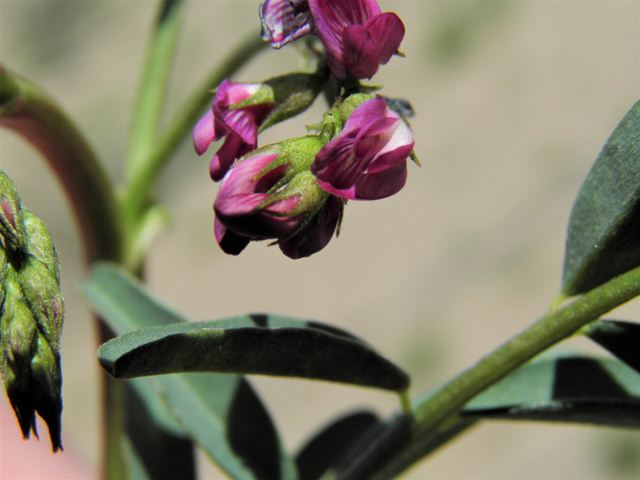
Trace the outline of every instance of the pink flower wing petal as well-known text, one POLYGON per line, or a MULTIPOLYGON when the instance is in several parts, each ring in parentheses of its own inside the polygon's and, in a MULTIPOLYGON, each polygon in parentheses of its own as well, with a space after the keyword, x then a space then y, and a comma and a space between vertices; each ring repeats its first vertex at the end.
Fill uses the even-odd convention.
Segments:
POLYGON ((344 58, 346 70, 358 79, 370 78, 377 72, 379 67, 378 52, 375 41, 362 25, 352 25, 344 29, 343 34, 343 38, 344 58))
POLYGON ((202 155, 207 150, 209 145, 214 139, 214 120, 211 108, 198 122, 194 130, 193 140, 195 149, 198 155, 202 155))
POLYGON ((364 26, 370 34, 376 44, 379 64, 386 64, 394 53, 398 50, 405 34, 405 28, 403 22, 395 13, 387 12, 368 19, 364 26))
POLYGON ((234 161, 238 156, 243 144, 241 138, 233 133, 230 133, 223 144, 216 153, 210 164, 210 176, 214 181, 218 181, 222 179, 232 165, 234 161))
POLYGON ((353 199, 360 200, 373 200, 385 198, 393 195, 397 193, 403 188, 406 183, 407 175, 407 165, 405 161, 379 173, 363 175, 358 181, 355 186, 353 194, 353 199))

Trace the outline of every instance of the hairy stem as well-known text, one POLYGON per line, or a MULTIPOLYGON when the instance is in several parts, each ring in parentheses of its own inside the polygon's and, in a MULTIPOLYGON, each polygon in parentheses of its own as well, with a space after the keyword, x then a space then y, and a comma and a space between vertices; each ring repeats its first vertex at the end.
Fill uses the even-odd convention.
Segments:
MULTIPOLYGON (((399 439, 397 447, 385 458, 379 458, 373 466, 356 478, 382 480, 394 477, 418 461, 434 448, 421 448, 442 435, 442 430, 456 432, 455 425, 461 421, 456 415, 471 399, 522 365, 550 347, 571 336, 583 327, 613 309, 640 295, 640 266, 584 294, 565 306, 551 311, 525 330, 460 374, 427 399, 418 403, 413 410, 414 420, 413 431, 409 438, 399 439)), ((361 458, 358 463, 371 463, 371 459, 361 458)), ((460 422, 460 432, 468 425, 460 422)))

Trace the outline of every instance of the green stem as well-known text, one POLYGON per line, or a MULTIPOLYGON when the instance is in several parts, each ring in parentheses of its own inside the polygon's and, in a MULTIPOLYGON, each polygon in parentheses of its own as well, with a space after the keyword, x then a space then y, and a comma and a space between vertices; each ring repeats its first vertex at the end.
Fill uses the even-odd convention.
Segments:
POLYGON ((418 446, 427 444, 441 433, 443 428, 456 423, 456 414, 474 397, 510 373, 548 348, 573 335, 586 325, 613 309, 640 295, 640 266, 613 279, 581 296, 565 306, 551 311, 542 317, 527 329, 507 342, 467 370, 457 376, 433 395, 417 404, 414 410, 415 423, 411 439, 407 441, 388 457, 379 461, 376 468, 360 478, 373 478, 377 480, 392 478, 422 458, 426 453, 418 446))
POLYGON ((79 224, 84 241, 86 258, 89 263, 99 259, 120 260, 122 253, 122 230, 118 215, 116 198, 110 181, 94 153, 81 133, 53 100, 41 89, 32 83, 0 66, 0 126, 14 130, 41 152, 58 177, 64 188, 79 224))
POLYGON ((151 187, 157 178, 162 169, 187 135, 192 131, 200 117, 210 103, 212 95, 211 90, 216 87, 226 78, 230 77, 259 52, 269 45, 262 41, 256 32, 251 33, 227 56, 225 60, 214 69, 206 79, 184 103, 172 120, 170 130, 159 137, 157 146, 137 167, 131 174, 127 180, 123 201, 125 211, 137 216, 141 213, 148 199, 151 187))
POLYGON ((145 160, 150 154, 157 141, 159 125, 162 115, 170 71, 174 56, 182 18, 182 0, 164 0, 161 5, 160 13, 155 23, 149 46, 141 85, 139 89, 131 135, 127 178, 136 178, 138 170, 143 169, 145 160))

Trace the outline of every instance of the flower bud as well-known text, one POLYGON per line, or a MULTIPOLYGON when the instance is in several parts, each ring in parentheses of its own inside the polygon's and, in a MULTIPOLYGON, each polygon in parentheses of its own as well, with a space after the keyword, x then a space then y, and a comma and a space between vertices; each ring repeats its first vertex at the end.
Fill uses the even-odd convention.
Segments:
POLYGON ((37 435, 35 424, 35 408, 31 392, 31 369, 30 365, 31 359, 37 347, 36 342, 38 331, 36 322, 23 298, 21 290, 14 270, 10 266, 5 282, 5 299, 0 324, 3 359, 2 365, 6 391, 19 422, 24 437, 28 438, 31 430, 37 435))
POLYGON ((22 248, 24 241, 25 231, 21 209, 21 201, 14 182, 0 169, 0 233, 4 238, 7 245, 15 249, 22 248))
POLYGON ((63 324, 63 300, 60 290, 58 281, 54 274, 39 259, 32 255, 26 255, 18 272, 18 278, 26 302, 34 316, 39 327, 53 348, 59 349, 59 341, 63 324))
POLYGON ((244 249, 251 240, 274 239, 292 247, 288 249, 281 248, 285 254, 293 258, 311 255, 325 246, 335 230, 338 221, 317 223, 318 227, 306 229, 309 235, 318 235, 323 240, 309 242, 310 248, 297 249, 291 239, 301 233, 316 215, 326 206, 329 195, 319 187, 309 168, 324 142, 317 136, 308 136, 285 141, 259 149, 232 168, 224 178, 214 205, 216 238, 221 248, 227 253, 237 255, 244 249))
POLYGON ((259 84, 250 84, 236 83, 225 80, 217 89, 212 108, 198 123, 194 131, 194 145, 197 153, 201 155, 206 151, 211 142, 226 138, 225 142, 215 155, 210 165, 210 175, 215 182, 221 180, 235 160, 257 148, 257 137, 259 132, 279 122, 301 113, 311 105, 321 90, 328 76, 327 72, 315 74, 297 73, 276 77, 259 84))
POLYGON ((26 209, 23 209, 23 215, 26 234, 26 252, 38 259, 49 271, 58 283, 60 278, 59 264, 57 252, 48 229, 41 220, 26 209))
MULTIPOLYGON (((61 448, 60 435, 60 417, 62 408, 60 359, 57 344, 50 344, 46 335, 42 333, 34 315, 24 297, 19 278, 13 267, 9 265, 4 284, 5 290, 5 299, 0 324, 3 359, 2 368, 6 391, 19 423, 24 437, 28 438, 31 431, 37 436, 35 417, 36 411, 47 423, 54 452, 61 448)), ((49 272, 38 261, 34 260, 44 272, 49 272)))

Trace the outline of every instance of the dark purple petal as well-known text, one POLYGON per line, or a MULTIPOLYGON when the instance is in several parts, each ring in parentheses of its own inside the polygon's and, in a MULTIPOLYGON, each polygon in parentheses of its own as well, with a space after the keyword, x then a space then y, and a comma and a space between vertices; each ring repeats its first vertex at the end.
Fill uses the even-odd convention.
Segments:
POLYGON ((250 238, 239 235, 228 229, 215 217, 214 224, 214 231, 215 237, 221 249, 226 253, 232 255, 239 255, 246 247, 250 243, 250 238))
POLYGON ((344 29, 343 35, 344 58, 346 70, 356 78, 361 79, 366 78, 370 78, 377 72, 379 67, 378 52, 376 45, 372 37, 362 25, 352 25, 344 29))
POLYGON ((280 48, 286 44, 310 33, 313 33, 313 22, 311 14, 308 7, 305 2, 298 1, 294 2, 289 2, 289 0, 266 0, 261 3, 259 11, 261 20, 262 30, 261 34, 263 40, 268 41, 275 48, 280 48))
POLYGON ((393 195, 397 193, 403 188, 406 183, 407 175, 407 163, 404 161, 388 169, 378 173, 365 175, 361 176, 350 194, 354 196, 345 197, 346 198, 356 200, 373 200, 385 198, 393 195))
POLYGON ((210 109, 198 122, 194 130, 193 140, 195 149, 198 155, 202 155, 207 150, 209 145, 214 139, 214 122, 212 109, 210 109))
POLYGON ((364 26, 370 34, 376 44, 379 64, 386 64, 394 53, 398 50, 405 34, 405 28, 403 22, 395 13, 387 12, 368 19, 364 26))
POLYGON ((302 230, 291 237, 280 241, 279 244, 280 250, 288 257, 294 259, 304 258, 316 253, 324 248, 329 242, 333 236, 337 225, 342 207, 342 200, 334 196, 329 196, 325 206, 304 226, 302 230))

